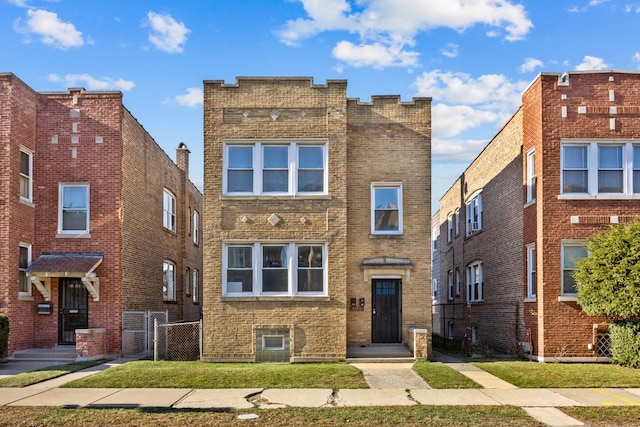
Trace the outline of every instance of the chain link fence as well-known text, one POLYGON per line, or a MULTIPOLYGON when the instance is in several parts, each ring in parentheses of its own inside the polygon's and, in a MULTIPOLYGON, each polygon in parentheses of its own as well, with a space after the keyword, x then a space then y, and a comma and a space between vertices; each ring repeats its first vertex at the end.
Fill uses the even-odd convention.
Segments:
POLYGON ((123 357, 130 357, 134 356, 151 357, 153 349, 153 332, 154 320, 164 323, 168 322, 168 311, 162 311, 158 312, 150 311, 126 311, 122 313, 122 353, 123 357))
POLYGON ((160 323, 157 319, 154 323, 154 361, 162 360, 181 361, 192 361, 201 359, 202 339, 202 321, 173 323, 160 323))

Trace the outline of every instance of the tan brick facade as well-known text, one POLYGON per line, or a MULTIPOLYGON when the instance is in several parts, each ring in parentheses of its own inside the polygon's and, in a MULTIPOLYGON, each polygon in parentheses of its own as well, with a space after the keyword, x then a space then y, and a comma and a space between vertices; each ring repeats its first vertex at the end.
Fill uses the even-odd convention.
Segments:
POLYGON ((2 89, 0 100, 3 153, 1 160, 7 164, 5 180, 0 187, 8 204, 2 207, 2 215, 8 218, 0 228, 2 255, 7 257, 0 272, 0 309, 9 316, 11 328, 9 352, 37 347, 51 347, 59 343, 59 274, 46 279, 53 308, 53 314, 37 314, 37 305, 46 299, 34 284, 29 295, 18 295, 19 243, 30 244, 32 262, 45 253, 83 254, 87 253, 102 254, 102 260, 95 272, 99 280, 98 298, 88 297, 88 323, 84 328, 104 328, 106 332, 106 350, 108 354, 121 354, 121 313, 125 310, 169 310, 171 320, 198 319, 200 309, 182 289, 182 273, 188 265, 201 270, 201 249, 187 235, 186 211, 196 209, 202 213, 202 196, 187 179, 187 173, 174 164, 123 105, 121 92, 90 92, 79 89, 53 93, 36 93, 12 74, 0 74, 2 89), (88 234, 63 234, 59 232, 59 210, 60 184, 88 185, 88 234), (162 188, 169 188, 178 196, 177 233, 169 233, 162 228, 162 188), (175 303, 164 303, 162 297, 163 276, 162 259, 170 259, 177 264, 177 298, 175 303), (20 199, 20 148, 32 152, 32 201, 20 199))
MULTIPOLYGON (((446 295, 447 271, 450 267, 451 253, 463 251, 465 261, 478 257, 485 262, 485 297, 483 302, 473 302, 469 311, 465 308, 449 318, 465 327, 455 329, 454 338, 461 341, 467 326, 502 318, 503 326, 486 332, 478 326, 478 338, 500 351, 519 351, 520 343, 531 339, 533 350, 531 354, 537 360, 591 361, 602 360, 606 352, 604 347, 598 348, 598 334, 606 333, 608 319, 585 316, 570 290, 563 292, 563 245, 581 244, 613 223, 630 221, 640 213, 640 202, 633 192, 632 148, 640 142, 639 108, 640 73, 604 71, 541 74, 524 92, 520 109, 440 201, 441 235, 440 290, 446 295), (454 239, 447 250, 447 230, 446 213, 458 207, 464 210, 460 195, 464 184, 470 192, 475 188, 483 187, 483 193, 493 186, 501 189, 493 201, 483 197, 485 224, 483 232, 463 240, 462 246, 454 239), (602 147, 620 147, 624 177, 621 192, 598 191, 598 151, 602 147), (589 187, 586 192, 562 186, 562 146, 571 144, 585 150, 590 163, 584 168, 589 187), (531 296, 528 288, 528 248, 535 248, 536 293, 531 296), (532 201, 528 194, 528 157, 535 152, 535 193, 532 201), (494 268, 501 279, 498 288, 492 276, 494 268), (476 245, 475 240, 489 233, 493 236, 476 245), (489 259, 504 260, 490 269, 489 259), (489 164, 501 164, 500 170, 490 170, 489 164), (504 308, 511 303, 516 311, 504 308), (497 224, 492 218, 501 218, 497 224)), ((467 302, 462 294, 461 303, 467 302)))
MULTIPOLYGON (((346 81, 328 81, 326 85, 315 85, 310 78, 239 78, 236 85, 218 81, 204 81, 205 134, 205 207, 204 224, 205 252, 204 359, 256 361, 337 359, 347 357, 347 346, 371 342, 371 282, 363 283, 364 272, 361 265, 365 258, 384 257, 409 257, 415 266, 401 271, 410 278, 403 286, 402 329, 408 326, 430 328, 429 314, 430 276, 429 255, 430 103, 425 99, 402 105, 397 98, 376 97, 371 105, 346 99, 346 81), (264 153, 256 147, 281 145, 290 148, 306 146, 321 147, 327 158, 323 169, 327 189, 317 194, 297 194, 295 188, 287 194, 272 196, 254 188, 250 195, 227 194, 225 183, 229 176, 226 150, 233 145, 251 147, 256 158, 264 153), (288 245, 289 250, 308 245, 323 246, 325 289, 313 296, 297 290, 293 284, 276 296, 260 291, 260 283, 238 295, 230 291, 227 251, 235 245, 252 248, 253 278, 267 287, 262 264, 268 258, 259 251, 270 245, 288 245), (391 238, 374 238, 371 234, 371 182, 403 183, 405 235, 391 238), (264 352, 265 337, 283 336, 283 352, 264 352), (364 298, 364 311, 351 311, 351 298, 364 298), (417 174, 408 179, 407 167, 417 174)), ((253 174, 261 174, 259 164, 255 162, 253 174)), ((294 153, 289 162, 298 162, 294 153)), ((296 281, 294 273, 289 280, 296 281)))

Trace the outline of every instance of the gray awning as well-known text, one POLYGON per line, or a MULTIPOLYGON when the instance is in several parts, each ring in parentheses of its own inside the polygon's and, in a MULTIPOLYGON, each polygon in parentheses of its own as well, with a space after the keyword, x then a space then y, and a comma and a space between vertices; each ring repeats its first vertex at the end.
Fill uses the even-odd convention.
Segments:
POLYGON ((26 270, 32 283, 36 286, 46 300, 50 300, 50 289, 47 283, 48 278, 55 277, 79 278, 92 296, 94 301, 99 301, 99 279, 94 271, 96 270, 103 260, 103 255, 99 253, 44 253, 33 262, 29 266, 26 270))

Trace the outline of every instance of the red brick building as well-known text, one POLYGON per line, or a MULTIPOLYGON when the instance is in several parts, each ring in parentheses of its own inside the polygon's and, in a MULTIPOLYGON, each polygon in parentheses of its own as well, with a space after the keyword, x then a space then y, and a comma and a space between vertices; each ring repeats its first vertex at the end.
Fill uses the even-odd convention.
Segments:
POLYGON ((200 229, 203 196, 188 179, 189 149, 182 143, 177 150, 177 164, 170 159, 123 105, 121 92, 96 92, 77 89, 53 93, 37 93, 11 73, 1 73, 0 78, 0 159, 4 172, 0 186, 0 311, 8 315, 10 320, 9 357, 17 350, 75 344, 77 329, 104 329, 107 355, 119 355, 122 347, 121 325, 122 311, 145 310, 168 311, 170 320, 196 320, 200 318, 202 255, 200 229))
POLYGON ((640 213, 640 73, 609 71, 594 72, 544 73, 537 77, 522 95, 522 106, 441 200, 441 260, 440 287, 446 296, 449 282, 453 282, 453 298, 438 307, 448 329, 435 332, 445 339, 474 341, 500 351, 523 351, 537 360, 590 361, 605 360, 608 356, 608 319, 587 316, 576 302, 575 284, 572 275, 576 260, 586 256, 585 241, 613 224, 631 221, 640 213), (461 294, 456 293, 458 269, 461 273, 461 294), (455 234, 457 211, 461 225, 461 234, 455 234))

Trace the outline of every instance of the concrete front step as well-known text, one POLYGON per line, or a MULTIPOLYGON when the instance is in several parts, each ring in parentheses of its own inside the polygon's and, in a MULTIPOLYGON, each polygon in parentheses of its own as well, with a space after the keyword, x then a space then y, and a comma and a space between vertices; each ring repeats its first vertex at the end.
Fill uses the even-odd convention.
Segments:
POLYGON ((16 351, 11 358, 16 360, 27 361, 31 360, 36 361, 75 361, 76 357, 76 351, 75 346, 57 346, 53 348, 39 348, 16 351))
POLYGON ((356 359, 361 361, 364 359, 368 359, 368 361, 378 361, 402 362, 406 364, 407 360, 413 361, 413 353, 405 346, 401 344, 371 344, 366 346, 349 346, 347 350, 347 360, 356 359))
POLYGON ((353 357, 355 358, 347 357, 346 362, 350 364, 359 363, 412 363, 416 360, 412 357, 405 357, 407 358, 399 357, 376 358, 372 357, 371 358, 363 357, 353 357))

